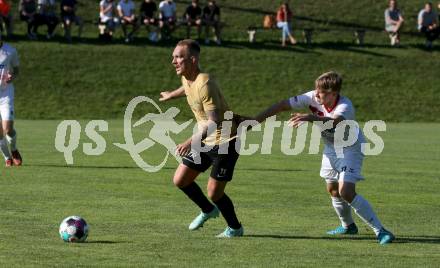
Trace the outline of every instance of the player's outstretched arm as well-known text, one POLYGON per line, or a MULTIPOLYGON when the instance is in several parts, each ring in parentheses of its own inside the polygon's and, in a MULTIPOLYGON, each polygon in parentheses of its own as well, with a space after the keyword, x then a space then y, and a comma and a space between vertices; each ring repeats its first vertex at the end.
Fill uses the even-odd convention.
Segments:
POLYGON ((334 128, 338 125, 337 124, 346 119, 344 117, 339 115, 334 117, 335 118, 329 117, 320 116, 313 114, 294 113, 289 120, 289 125, 293 127, 299 127, 299 124, 300 126, 302 122, 311 122, 311 123, 319 121, 324 122, 333 121, 333 126, 334 128))
POLYGON ((284 111, 288 111, 292 109, 291 107, 288 99, 286 99, 275 104, 270 107, 256 116, 255 119, 256 120, 261 123, 269 117, 270 117, 284 111))
POLYGON ((181 87, 173 91, 165 91, 160 93, 160 96, 159 101, 165 101, 170 100, 176 98, 182 97, 186 95, 185 92, 184 88, 182 85, 181 87))

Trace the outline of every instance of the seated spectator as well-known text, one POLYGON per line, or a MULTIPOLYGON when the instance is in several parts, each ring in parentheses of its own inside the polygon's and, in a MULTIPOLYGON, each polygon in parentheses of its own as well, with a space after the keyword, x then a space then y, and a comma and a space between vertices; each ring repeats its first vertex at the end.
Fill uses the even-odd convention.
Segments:
POLYGON ((205 43, 209 45, 209 36, 210 28, 214 29, 215 38, 215 42, 220 45, 221 43, 220 31, 221 31, 220 13, 220 9, 216 4, 215 0, 210 0, 203 10, 203 22, 205 26, 205 43))
POLYGON ((76 12, 77 0, 61 0, 61 5, 60 3, 61 11, 61 19, 63 23, 64 29, 64 35, 68 42, 70 43, 72 42, 71 33, 71 29, 72 23, 75 23, 78 27, 78 38, 82 37, 81 36, 83 24, 82 21, 80 17, 76 15, 76 12))
POLYGON ((141 5, 140 10, 140 18, 141 24, 146 26, 148 32, 149 31, 150 32, 148 36, 150 40, 154 42, 157 41, 158 35, 158 29, 155 27, 155 30, 151 31, 150 30, 150 26, 157 26, 157 22, 155 14, 157 11, 157 7, 156 3, 152 0, 144 0, 141 5))
POLYGON ((126 43, 132 41, 134 33, 136 32, 139 27, 138 24, 137 19, 135 15, 135 5, 133 1, 131 0, 121 0, 118 4, 117 9, 121 25, 123 31, 124 37, 126 43), (127 28, 130 24, 132 27, 131 33, 127 33, 127 28))
POLYGON ((100 24, 104 26, 100 29, 100 36, 101 38, 105 38, 109 40, 111 40, 117 23, 118 23, 118 19, 115 17, 116 5, 113 0, 101 0, 99 6, 100 4, 100 11, 99 16, 100 24))
POLYGON ((440 33, 440 31, 438 19, 438 15, 432 9, 432 3, 428 1, 425 5, 424 9, 421 10, 418 15, 418 30, 426 36, 426 47, 430 49, 431 47, 432 49, 432 42, 436 39, 437 39, 440 33))
POLYGON ((162 31, 165 35, 165 39, 169 39, 172 32, 175 28, 176 24, 176 4, 172 1, 174 0, 165 0, 160 2, 159 7, 160 14, 159 15, 159 26, 162 31))
POLYGON ((199 5, 198 0, 192 0, 191 5, 188 6, 185 12, 184 17, 186 18, 184 18, 187 24, 187 39, 190 39, 191 29, 193 26, 197 27, 198 39, 200 39, 201 29, 202 19, 201 21, 202 11, 199 5))
POLYGON ((0 29, 3 33, 3 22, 6 28, 7 37, 10 38, 12 35, 13 27, 12 23, 13 23, 12 19, 11 8, 11 4, 10 0, 0 0, 0 29))
POLYGON ((391 43, 392 46, 401 44, 400 43, 400 29, 404 21, 400 11, 397 7, 397 1, 395 0, 389 0, 389 6, 385 11, 385 29, 389 35, 391 43))
POLYGON ((37 24, 36 27, 35 31, 37 31, 37 27, 44 24, 47 25, 47 33, 48 31, 46 38, 50 39, 54 36, 54 32, 56 27, 59 22, 59 20, 56 14, 55 9, 55 0, 38 0, 37 24))
POLYGON ((277 23, 277 27, 281 29, 282 29, 282 47, 286 46, 286 42, 287 36, 289 39, 291 44, 294 45, 296 44, 296 41, 291 32, 291 23, 293 15, 292 12, 289 7, 287 1, 280 6, 280 7, 277 12, 277 18, 276 16, 277 23))
POLYGON ((37 4, 35 0, 20 0, 19 5, 19 10, 20 18, 21 20, 26 22, 27 24, 27 35, 29 39, 33 40, 37 39, 37 37, 35 33, 36 20, 37 14, 37 4))

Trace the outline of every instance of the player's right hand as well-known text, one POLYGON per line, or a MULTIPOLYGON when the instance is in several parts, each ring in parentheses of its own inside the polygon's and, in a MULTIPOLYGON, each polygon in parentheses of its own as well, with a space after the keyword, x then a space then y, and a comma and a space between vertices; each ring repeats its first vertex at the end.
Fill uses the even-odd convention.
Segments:
POLYGON ((161 92, 160 95, 159 101, 166 101, 172 98, 171 92, 167 91, 163 92, 161 92))

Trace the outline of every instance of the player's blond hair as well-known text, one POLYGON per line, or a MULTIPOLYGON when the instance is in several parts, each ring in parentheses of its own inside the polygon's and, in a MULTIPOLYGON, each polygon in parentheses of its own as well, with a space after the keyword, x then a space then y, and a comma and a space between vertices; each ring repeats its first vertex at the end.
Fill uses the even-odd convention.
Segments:
POLYGON ((342 77, 338 73, 333 71, 329 71, 319 76, 315 81, 315 88, 318 89, 327 91, 340 92, 342 85, 342 77))
POLYGON ((194 56, 198 57, 200 53, 200 46, 197 41, 190 39, 185 39, 180 41, 179 41, 176 46, 182 46, 187 48, 189 52, 190 56, 194 56))

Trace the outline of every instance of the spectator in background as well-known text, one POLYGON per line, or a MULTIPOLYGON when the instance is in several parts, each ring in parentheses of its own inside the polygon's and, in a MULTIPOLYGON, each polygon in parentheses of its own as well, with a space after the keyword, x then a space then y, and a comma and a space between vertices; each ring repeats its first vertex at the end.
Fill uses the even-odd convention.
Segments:
POLYGON ((296 41, 291 32, 291 24, 293 15, 292 12, 289 7, 287 1, 280 6, 280 7, 277 12, 277 18, 276 16, 277 23, 277 27, 281 29, 282 29, 282 47, 286 46, 286 42, 287 36, 289 39, 291 44, 294 45, 296 44, 296 41))
POLYGON ((171 33, 174 29, 176 24, 176 4, 172 1, 174 0, 165 0, 160 2, 159 7, 160 15, 159 13, 160 22, 159 20, 159 25, 160 29, 164 32, 165 36, 165 38, 169 39, 171 33))
POLYGON ((37 31, 38 26, 43 24, 47 25, 47 30, 48 32, 46 38, 50 39, 54 36, 54 32, 56 27, 59 22, 59 20, 55 12, 55 0, 38 0, 37 24, 36 27, 35 31, 37 31))
POLYGON ((121 0, 118 4, 117 9, 119 17, 124 35, 125 42, 127 43, 133 40, 133 37, 135 33, 138 29, 139 27, 137 19, 135 15, 135 5, 133 1, 131 0, 121 0), (132 31, 129 33, 127 33, 127 29, 130 24, 132 27, 132 31))
POLYGON ((147 31, 149 32, 148 36, 150 40, 154 42, 157 41, 158 36, 158 32, 157 26, 156 28, 157 22, 156 17, 157 7, 156 3, 152 0, 144 0, 141 5, 140 10, 140 20, 141 24, 146 26, 147 31), (151 31, 150 26, 153 26, 155 29, 151 31))
POLYGON ((37 16, 37 4, 35 0, 20 0, 19 5, 19 10, 20 18, 21 20, 26 22, 27 24, 27 35, 29 39, 33 40, 37 39, 37 37, 35 33, 36 22, 37 16))
POLYGON ((71 35, 71 29, 72 23, 75 23, 78 27, 78 38, 82 37, 81 36, 83 24, 82 21, 80 17, 76 15, 76 7, 78 3, 77 0, 61 0, 61 5, 60 3, 61 11, 61 18, 63 23, 64 29, 64 36, 70 44, 72 40, 71 35))
POLYGON ((219 45, 221 44, 220 32, 221 28, 220 17, 220 9, 216 4, 215 0, 210 0, 203 10, 203 22, 205 26, 205 44, 209 44, 209 34, 210 28, 214 29, 215 38, 215 42, 219 45))
POLYGON ((111 39, 117 23, 119 21, 115 17, 116 5, 113 0, 101 0, 100 3, 100 11, 99 16, 100 24, 104 26, 100 29, 100 36, 102 37, 106 36, 110 41, 111 39))
POLYGON ((385 29, 389 35, 391 44, 392 46, 401 44, 400 43, 400 29, 404 21, 404 20, 400 11, 397 7, 397 1, 395 0, 389 0, 389 6, 385 11, 385 29))
POLYGON ((0 28, 3 33, 3 23, 5 24, 7 36, 9 39, 12 35, 13 29, 13 24, 12 15, 10 11, 11 9, 11 4, 10 0, 0 0, 0 28))
POLYGON ((201 18, 202 14, 202 10, 199 5, 198 0, 192 0, 191 4, 186 8, 185 14, 184 14, 187 25, 187 39, 190 39, 191 31, 191 27, 195 26, 197 29, 198 39, 200 39, 202 21, 201 18))
POLYGON ((428 49, 432 48, 432 42, 436 39, 437 39, 440 33, 438 18, 438 15, 432 9, 432 3, 428 1, 425 5, 424 9, 421 10, 418 15, 418 30, 426 36, 426 46, 428 49))

